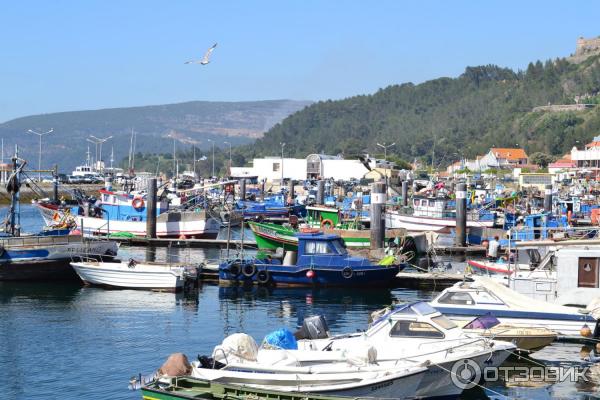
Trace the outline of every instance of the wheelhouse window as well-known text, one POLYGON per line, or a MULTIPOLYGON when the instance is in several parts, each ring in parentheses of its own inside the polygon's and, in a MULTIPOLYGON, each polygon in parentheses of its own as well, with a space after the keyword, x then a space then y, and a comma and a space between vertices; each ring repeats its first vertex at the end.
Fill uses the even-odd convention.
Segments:
POLYGON ((336 241, 332 241, 331 243, 335 249, 338 254, 346 254, 347 252, 345 244, 340 240, 334 240, 336 241))
POLYGON ((469 305, 476 304, 470 294, 462 292, 448 292, 441 297, 438 302, 442 304, 452 304, 469 305))
POLYGON ((429 323, 412 321, 397 321, 392 328, 390 332, 390 337, 401 337, 440 338, 444 338, 444 334, 436 328, 429 323))
POLYGON ((333 250, 328 246, 328 242, 324 241, 307 241, 307 242, 305 246, 305 250, 306 254, 333 254, 333 250))

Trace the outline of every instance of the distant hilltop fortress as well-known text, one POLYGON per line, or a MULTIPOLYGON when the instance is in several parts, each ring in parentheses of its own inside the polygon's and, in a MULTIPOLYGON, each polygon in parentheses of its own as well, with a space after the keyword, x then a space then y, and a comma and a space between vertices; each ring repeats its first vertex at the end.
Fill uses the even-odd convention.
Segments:
POLYGON ((577 39, 576 50, 575 56, 585 55, 590 53, 594 53, 600 51, 600 37, 590 39, 586 39, 582 37, 577 39))

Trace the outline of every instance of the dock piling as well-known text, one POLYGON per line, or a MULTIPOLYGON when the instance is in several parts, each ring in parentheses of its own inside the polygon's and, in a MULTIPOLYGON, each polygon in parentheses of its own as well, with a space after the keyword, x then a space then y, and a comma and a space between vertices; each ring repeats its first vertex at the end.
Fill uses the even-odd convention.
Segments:
POLYGON ((551 212, 552 210, 552 184, 547 184, 546 186, 545 184, 544 201, 544 211, 547 212, 551 212))
POLYGON ((242 201, 246 199, 246 179, 242 178, 239 182, 240 190, 240 198, 242 201))
POLYGON ((55 163, 53 171, 53 201, 57 203, 59 198, 58 193, 58 167, 55 163))
POLYGON ((156 238, 156 229, 157 207, 157 182, 156 178, 150 178, 148 181, 148 191, 146 209, 147 214, 146 235, 147 238, 156 238))
POLYGON ((404 180, 402 182, 402 192, 401 190, 402 198, 402 205, 405 207, 409 206, 408 205, 408 181, 404 180))
POLYGON ((319 180, 317 184, 317 190, 316 203, 319 205, 323 205, 324 203, 324 199, 325 183, 323 180, 319 180))
POLYGON ((456 185, 457 188, 456 193, 456 227, 455 246, 466 246, 466 236, 467 214, 466 186, 463 182, 456 185))
POLYGON ((295 191, 294 182, 291 178, 288 183, 288 203, 293 204, 293 203, 295 196, 295 191))
POLYGON ((384 247, 385 228, 384 211, 384 207, 386 200, 386 194, 387 188, 385 182, 376 182, 371 185, 371 202, 370 211, 371 215, 370 230, 370 246, 371 250, 380 249, 384 247))

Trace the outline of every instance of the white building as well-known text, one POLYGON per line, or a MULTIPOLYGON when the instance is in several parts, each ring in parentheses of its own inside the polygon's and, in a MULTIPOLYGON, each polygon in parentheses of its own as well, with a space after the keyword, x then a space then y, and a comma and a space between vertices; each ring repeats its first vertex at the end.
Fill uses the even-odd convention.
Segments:
MULTIPOLYGON (((270 157, 254 159, 252 167, 231 167, 231 176, 258 176, 259 180, 265 179, 268 181, 280 181, 282 177, 282 167, 283 169, 283 178, 296 180, 317 179, 331 179, 338 180, 361 179, 370 171, 361 160, 348 160, 338 156, 332 156, 320 154, 312 154, 305 158, 292 158, 270 157)), ((382 167, 385 162, 378 160, 368 159, 367 163, 371 168, 382 167)), ((391 169, 396 169, 395 164, 387 162, 387 167, 391 169)))

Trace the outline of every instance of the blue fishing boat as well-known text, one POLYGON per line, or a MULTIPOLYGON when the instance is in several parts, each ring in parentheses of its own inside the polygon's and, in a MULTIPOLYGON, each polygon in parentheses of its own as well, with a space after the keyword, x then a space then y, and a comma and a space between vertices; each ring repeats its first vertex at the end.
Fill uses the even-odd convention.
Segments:
POLYGON ((236 208, 241 211, 242 215, 246 219, 262 220, 274 218, 282 219, 286 219, 293 215, 300 217, 304 217, 306 213, 305 205, 296 203, 288 204, 283 194, 279 194, 265 199, 264 201, 255 201, 241 200, 236 203, 236 208))
POLYGON ((111 259, 117 255, 118 248, 116 243, 108 241, 99 241, 89 242, 84 240, 81 234, 72 234, 69 229, 53 229, 34 234, 22 234, 20 219, 20 194, 21 178, 26 162, 18 157, 18 151, 12 159, 13 169, 6 186, 7 191, 11 196, 11 202, 0 240, 0 281, 29 280, 79 279, 69 263, 75 258, 84 257, 105 257, 111 259))
POLYGON ((288 251, 284 253, 282 259, 275 257, 268 257, 264 259, 236 260, 224 262, 219 267, 219 279, 221 284, 256 284, 274 286, 394 286, 396 282, 396 276, 406 265, 402 263, 397 263, 393 256, 387 256, 378 263, 374 264, 366 258, 350 256, 342 239, 338 235, 318 233, 298 233, 298 251, 288 251))

